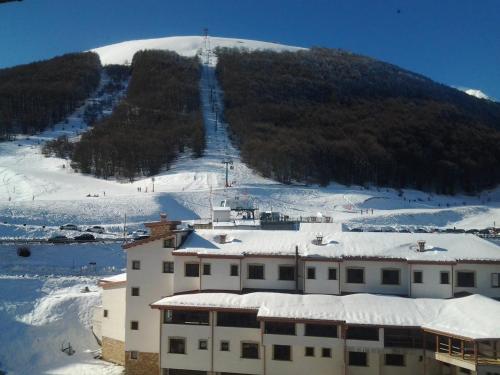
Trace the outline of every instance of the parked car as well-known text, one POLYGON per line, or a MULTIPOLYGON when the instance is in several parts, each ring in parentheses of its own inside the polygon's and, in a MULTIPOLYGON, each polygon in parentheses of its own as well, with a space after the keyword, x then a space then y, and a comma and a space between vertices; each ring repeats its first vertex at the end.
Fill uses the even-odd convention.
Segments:
POLYGON ((354 227, 356 228, 352 228, 351 227, 350 232, 363 232, 363 229, 358 227, 354 227))
POLYGON ((134 236, 133 240, 136 241, 137 241, 149 238, 151 236, 147 235, 137 235, 139 236, 134 236))
POLYGON ((429 233, 429 231, 427 229, 423 228, 418 228, 413 232, 418 233, 429 233))
POLYGON ((53 243, 67 243, 70 241, 69 238, 64 235, 52 235, 48 240, 48 242, 53 243))
POLYGON ((86 229, 87 232, 91 232, 95 233, 102 234, 106 231, 105 230, 102 226, 93 226, 86 229))
POLYGON ((61 226, 60 225, 60 230, 70 230, 77 231, 79 230, 77 225, 73 224, 65 224, 61 226))
POLYGON ((479 230, 477 229, 470 229, 466 231, 466 233, 471 234, 478 234, 479 232, 479 230))
POLYGON ((84 233, 78 236, 74 237, 74 240, 78 242, 91 242, 95 241, 95 236, 89 233, 84 233))
POLYGON ((401 228, 397 230, 399 231, 397 232, 402 233, 411 233, 411 231, 407 228, 401 228))

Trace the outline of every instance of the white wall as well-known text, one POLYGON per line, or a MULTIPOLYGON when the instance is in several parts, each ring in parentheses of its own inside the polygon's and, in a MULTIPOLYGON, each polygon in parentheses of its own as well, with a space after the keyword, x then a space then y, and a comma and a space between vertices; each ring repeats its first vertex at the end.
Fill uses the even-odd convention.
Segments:
POLYGON ((242 280, 243 288, 256 289, 270 289, 291 290, 295 289, 295 281, 285 281, 279 280, 279 265, 290 265, 295 266, 295 259, 291 258, 267 258, 249 257, 242 260, 242 266, 240 272, 242 272, 242 280), (248 279, 248 264, 264 264, 264 280, 260 280, 248 279))
MULTIPOLYGON (((175 271, 174 276, 174 288, 173 292, 177 293, 189 291, 198 291, 200 288, 200 277, 185 277, 185 263, 200 263, 200 259, 196 256, 174 256, 174 267, 175 271)), ((202 270, 200 268, 200 275, 202 270)))
POLYGON ((411 296, 415 298, 448 298, 452 297, 452 265, 428 264, 411 264, 411 296), (423 283, 419 284, 413 283, 413 272, 418 270, 423 271, 423 283), (440 275, 441 271, 446 271, 450 272, 450 284, 440 284, 440 275))
POLYGON ((491 273, 500 273, 500 264, 467 264, 459 263, 453 267, 454 271, 454 293, 461 292, 467 292, 476 294, 480 294, 494 298, 500 298, 500 288, 493 288, 491 282, 491 273), (475 271, 476 287, 474 288, 457 287, 457 271, 463 271, 475 271))
POLYGON ((310 294, 339 294, 339 284, 340 286, 339 274, 340 266, 338 262, 312 261, 305 261, 304 263, 305 275, 306 277, 304 281, 304 292, 310 294), (307 267, 315 267, 316 271, 316 279, 307 279, 307 267), (337 280, 329 280, 328 277, 329 268, 335 268, 337 271, 337 280))
POLYGON ((240 265, 240 259, 211 258, 202 258, 202 264, 211 264, 211 275, 203 275, 203 266, 201 269, 202 272, 201 277, 201 290, 229 290, 240 291, 240 274, 241 270, 239 270, 238 276, 231 276, 230 273, 231 265, 240 265))
POLYGON ((126 294, 126 285, 124 284, 114 286, 108 286, 102 290, 102 302, 101 317, 100 317, 102 324, 102 336, 125 342, 125 316, 126 294), (108 310, 108 317, 103 316, 103 310, 108 310))

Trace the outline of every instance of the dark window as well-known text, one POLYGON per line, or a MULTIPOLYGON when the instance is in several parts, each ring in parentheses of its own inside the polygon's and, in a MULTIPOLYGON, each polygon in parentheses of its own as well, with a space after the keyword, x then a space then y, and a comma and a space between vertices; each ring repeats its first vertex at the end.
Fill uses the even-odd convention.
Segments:
POLYGON ((295 267, 293 266, 279 266, 279 280, 282 280, 291 281, 295 280, 295 267))
POLYGON ((364 269, 362 268, 347 268, 346 273, 346 282, 349 283, 364 283, 364 269))
POLYGON ((400 354, 385 354, 385 365, 390 366, 401 366, 399 367, 405 366, 405 364, 404 355, 400 354))
POLYGON ((130 359, 135 360, 139 359, 138 358, 138 351, 131 351, 130 354, 130 359))
POLYGON ((449 272, 447 271, 442 271, 440 274, 440 283, 443 284, 449 284, 449 272))
POLYGON ((458 271, 457 274, 457 286, 460 287, 475 287, 475 273, 471 271, 458 271))
POLYGON ((305 324, 305 336, 325 337, 329 337, 336 338, 337 336, 337 326, 333 325, 313 324, 305 324))
POLYGON ((132 269, 135 270, 140 270, 140 261, 136 260, 133 260, 132 263, 132 269))
POLYGON ((130 329, 133 330, 139 330, 139 322, 137 321, 131 321, 130 324, 130 329))
POLYGON ((315 267, 307 267, 307 279, 315 279, 316 277, 316 271, 315 267))
POLYGON ((288 345, 273 345, 273 359, 275 360, 290 361, 291 359, 291 347, 288 345))
POLYGON ((209 325, 209 311, 194 311, 172 310, 166 310, 164 314, 164 324, 175 324, 198 325, 209 325))
POLYGON ((198 343, 198 349, 201 350, 207 350, 208 348, 208 341, 205 339, 200 339, 198 343))
MULTIPOLYGON (((472 373, 471 370, 463 368, 460 368, 459 372, 465 374, 470 374, 472 373)), ((493 373, 487 372, 487 375, 494 374, 496 373, 493 373)))
POLYGON ((322 357, 327 358, 327 357, 331 357, 332 356, 331 349, 332 348, 322 348, 322 357))
POLYGON ((230 327, 254 328, 258 328, 261 326, 257 320, 257 313, 243 313, 221 312, 217 312, 217 326, 230 327))
POLYGON ((358 352, 350 351, 349 354, 349 365, 352 366, 367 366, 368 362, 367 353, 363 352, 358 352))
POLYGON ((131 295, 134 296, 139 296, 140 294, 139 287, 132 287, 131 290, 131 295))
POLYGON ((221 341, 220 344, 220 351, 230 351, 230 342, 228 341, 221 341))
POLYGON ((264 265, 249 265, 248 268, 248 279, 264 279, 264 265))
POLYGON ((180 354, 186 354, 186 350, 185 339, 181 338, 169 338, 169 353, 180 354))
POLYGON ((384 328, 384 346, 387 347, 423 348, 423 335, 421 330, 417 329, 391 328, 384 328))
POLYGON ((174 262, 166 261, 164 262, 163 263, 163 273, 174 273, 174 262))
POLYGON ((500 273, 492 273, 491 276, 491 283, 492 287, 497 288, 499 288, 500 286, 500 273))
POLYGON ((243 342, 241 345, 241 358, 254 359, 258 359, 259 357, 259 344, 255 343, 249 343, 243 342))
POLYGON ((382 270, 382 284, 385 285, 399 285, 400 281, 400 270, 394 270, 384 269, 386 270, 382 270))
POLYGON ((308 357, 314 357, 315 355, 314 351, 315 353, 314 347, 305 347, 305 356, 308 357))
POLYGON ((185 266, 185 276, 188 277, 199 277, 199 264, 197 263, 186 263, 185 266))
POLYGON ((239 276, 239 266, 237 265, 231 265, 230 268, 230 276, 239 276))
POLYGON ((108 316, 108 311, 109 310, 105 309, 103 311, 103 317, 107 318, 108 316))
POLYGON ((173 248, 175 247, 174 242, 175 244, 174 238, 169 238, 171 239, 164 239, 163 242, 163 248, 173 248))
POLYGON ((266 322, 265 325, 265 331, 263 331, 267 334, 288 335, 295 335, 295 323, 281 322, 266 322))
POLYGON ((203 263, 203 275, 211 275, 211 264, 209 264, 205 263, 204 265, 203 263))
POLYGON ((418 284, 423 283, 423 272, 421 271, 414 271, 413 274, 413 283, 418 284))
POLYGON ((328 279, 331 280, 337 280, 337 269, 335 268, 329 268, 328 271, 328 279))
POLYGON ((360 340, 374 341, 378 341, 379 337, 379 332, 378 328, 374 327, 353 326, 349 326, 347 330, 347 339, 360 340))

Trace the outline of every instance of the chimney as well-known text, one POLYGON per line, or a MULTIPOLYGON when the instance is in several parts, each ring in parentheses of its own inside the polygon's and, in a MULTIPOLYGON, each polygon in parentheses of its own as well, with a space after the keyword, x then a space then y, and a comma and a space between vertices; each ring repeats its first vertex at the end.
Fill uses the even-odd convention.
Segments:
POLYGON ((219 237, 219 243, 223 244, 226 243, 227 238, 227 234, 220 234, 219 237))
POLYGON ((160 222, 166 222, 167 220, 167 214, 165 213, 160 213, 160 222))
POLYGON ((315 241, 316 245, 322 245, 323 241, 323 236, 322 234, 318 234, 316 235, 316 239, 315 241))
POLYGON ((418 251, 420 252, 424 252, 425 250, 425 246, 426 242, 423 240, 419 240, 418 242, 417 240, 418 247, 418 251))

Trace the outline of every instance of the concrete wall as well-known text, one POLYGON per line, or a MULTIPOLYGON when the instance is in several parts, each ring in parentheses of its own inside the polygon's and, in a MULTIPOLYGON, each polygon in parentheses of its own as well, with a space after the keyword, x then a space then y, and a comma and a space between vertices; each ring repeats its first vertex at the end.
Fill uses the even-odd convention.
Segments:
POLYGON ((339 262, 310 261, 305 261, 303 267, 304 268, 306 277, 304 281, 304 292, 310 294, 333 294, 338 295, 340 292, 340 282, 339 277, 343 275, 339 275, 340 267, 339 262), (307 267, 315 267, 316 279, 307 279, 307 267), (328 277, 330 268, 335 268, 337 273, 337 280, 329 280, 328 277))
POLYGON ((241 271, 239 268, 238 276, 230 276, 231 265, 236 265, 240 266, 240 260, 236 259, 204 258, 202 260, 202 264, 210 264, 211 268, 211 275, 203 275, 203 266, 201 269, 202 272, 201 277, 201 290, 229 290, 240 291, 240 275, 241 271))
POLYGON ((426 264, 411 264, 411 296, 415 298, 448 298, 452 297, 452 265, 426 264), (419 284, 413 283, 413 272, 418 270, 423 272, 423 283, 419 284), (450 284, 440 284, 440 275, 441 271, 448 271, 450 274, 450 284))
POLYGON ((101 315, 102 327, 101 331, 103 336, 123 342, 125 341, 125 316, 126 294, 126 285, 124 284, 114 286, 108 286, 102 290, 102 308, 101 315), (105 318, 103 314, 106 309, 109 315, 105 318))
POLYGON ((295 280, 287 281, 279 280, 279 265, 288 265, 295 266, 295 259, 291 258, 267 258, 249 257, 242 260, 242 266, 240 272, 242 272, 242 287, 250 289, 268 289, 291 290, 295 289, 295 280), (264 264, 264 279, 262 280, 248 279, 248 264, 264 264))

